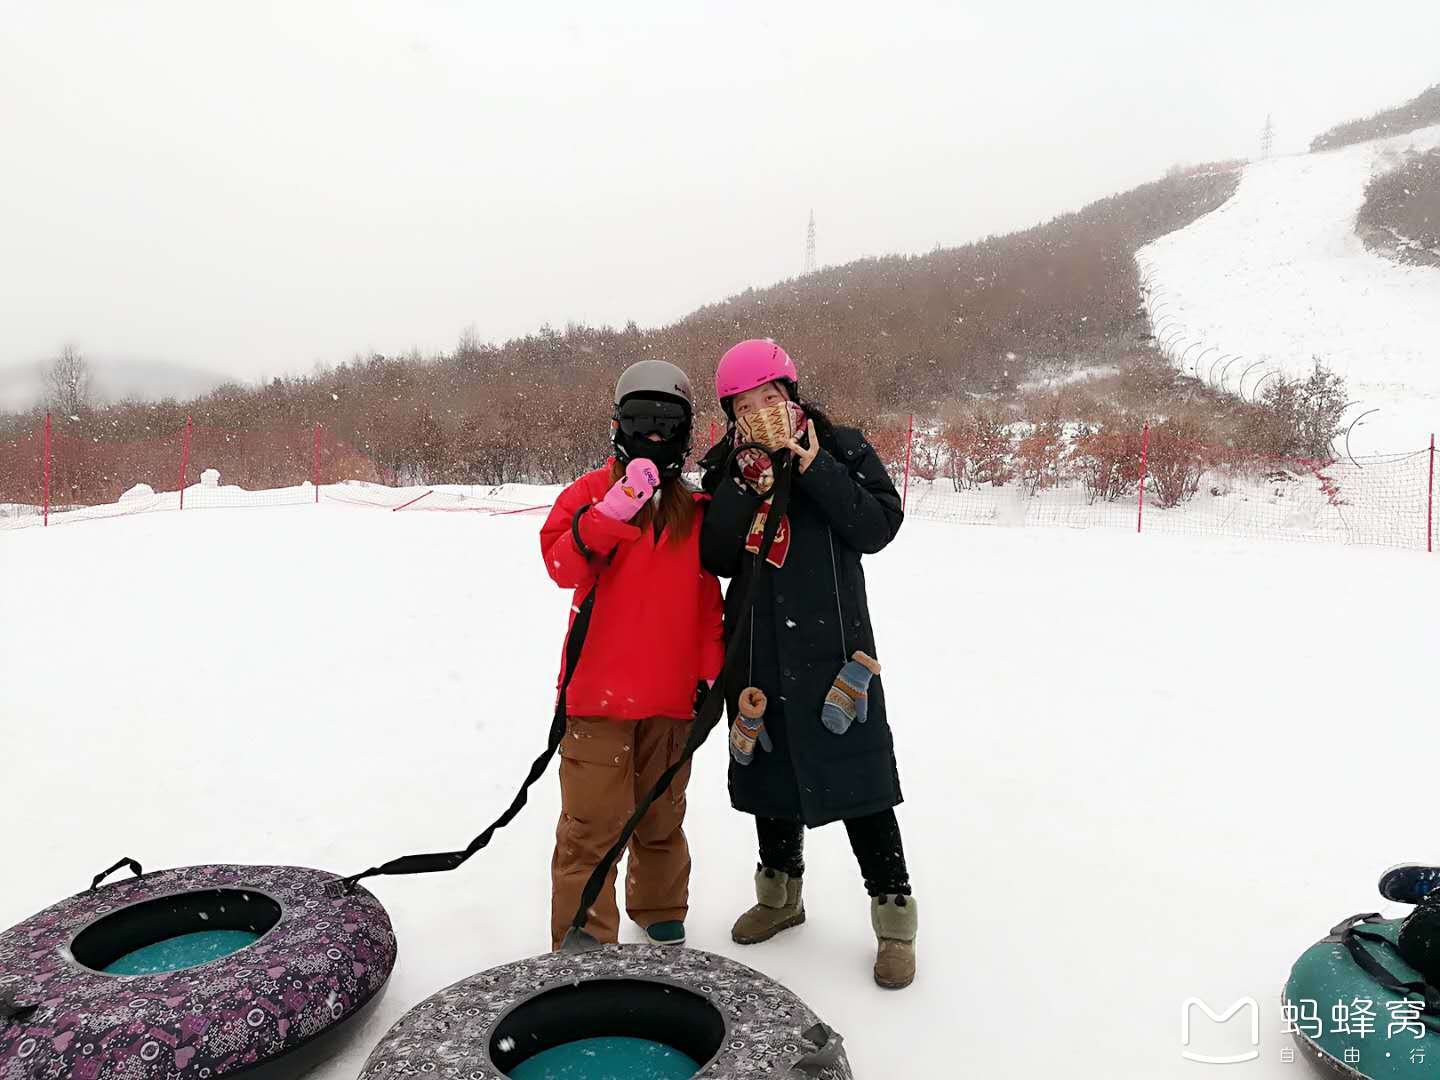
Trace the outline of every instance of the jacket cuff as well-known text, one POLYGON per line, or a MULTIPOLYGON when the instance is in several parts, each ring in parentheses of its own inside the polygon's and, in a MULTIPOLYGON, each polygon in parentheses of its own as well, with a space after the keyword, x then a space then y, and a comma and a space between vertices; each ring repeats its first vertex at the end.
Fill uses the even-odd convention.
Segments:
POLYGON ((628 523, 619 522, 596 510, 592 505, 579 515, 575 522, 574 527, 584 545, 597 555, 609 554, 620 542, 634 540, 640 536, 640 529, 628 523))

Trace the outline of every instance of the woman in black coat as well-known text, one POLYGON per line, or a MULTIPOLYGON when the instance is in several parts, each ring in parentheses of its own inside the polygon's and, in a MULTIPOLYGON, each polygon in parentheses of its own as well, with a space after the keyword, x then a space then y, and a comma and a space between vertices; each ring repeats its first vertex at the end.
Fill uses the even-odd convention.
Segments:
POLYGON ((881 551, 895 536, 903 519, 901 500, 878 456, 858 430, 833 425, 815 406, 798 402, 795 365, 773 341, 744 341, 726 353, 717 372, 717 394, 731 422, 726 438, 702 459, 704 489, 711 495, 701 532, 701 559, 707 570, 731 580, 726 596, 725 633, 749 636, 742 672, 726 684, 733 736, 729 784, 733 806, 756 817, 760 859, 756 875, 757 904, 738 919, 731 936, 741 944, 757 943, 803 921, 803 829, 843 820, 868 889, 878 944, 875 978, 884 987, 901 988, 914 980, 916 913, 894 808, 902 798, 881 680, 868 606, 861 556, 881 551), (789 503, 749 611, 738 610, 757 565, 760 538, 775 477, 785 467, 794 470, 789 503), (742 687, 763 692, 763 716, 750 721, 737 706, 742 687), (771 453, 731 449, 749 441, 767 445, 771 453))

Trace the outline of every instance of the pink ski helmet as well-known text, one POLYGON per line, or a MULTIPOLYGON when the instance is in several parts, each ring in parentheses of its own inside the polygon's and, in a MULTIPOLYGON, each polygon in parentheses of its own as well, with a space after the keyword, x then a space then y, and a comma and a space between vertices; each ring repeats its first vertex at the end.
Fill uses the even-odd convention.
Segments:
POLYGON ((780 381, 787 384, 792 398, 796 396, 798 385, 798 372, 795 364, 782 347, 768 339, 749 339, 732 346, 722 357, 717 367, 715 378, 716 394, 723 407, 729 412, 728 399, 772 381, 780 381))

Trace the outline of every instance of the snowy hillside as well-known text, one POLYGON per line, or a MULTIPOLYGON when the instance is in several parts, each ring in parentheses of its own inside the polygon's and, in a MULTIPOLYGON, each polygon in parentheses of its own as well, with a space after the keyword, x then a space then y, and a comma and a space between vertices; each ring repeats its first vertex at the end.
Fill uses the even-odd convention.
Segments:
MULTIPOLYGON (((740 958, 788 984, 843 1033, 858 1076, 1030 1077, 1055 1071, 1098 1080, 1162 1080, 1196 1073, 1180 1055, 1179 1004, 1193 994, 1221 1007, 1245 994, 1261 1002, 1262 1056, 1246 1076, 1293 1079, 1276 1000, 1293 958, 1343 916, 1381 905, 1371 883, 1382 866, 1437 853, 1433 819, 1395 799, 1396 747, 1410 760, 1434 760, 1440 736, 1423 718, 1434 691, 1432 614, 1440 605, 1440 583, 1425 555, 1058 530, 973 529, 910 521, 891 550, 866 561, 906 801, 900 811, 922 913, 919 982, 893 995, 871 985, 869 911, 841 829, 810 834, 809 923, 773 943, 745 950, 728 942, 730 920, 749 903, 752 827, 726 803, 723 738, 705 746, 692 787, 693 945, 740 958)), ((0 756, 0 789, 23 827, 8 830, 0 927, 75 891, 122 854, 155 868, 207 861, 299 863, 348 872, 401 853, 462 845, 504 805, 545 737, 569 598, 544 577, 533 515, 390 514, 328 504, 204 514, 145 514, 70 528, 1 532, 0 713, 11 752, 0 756)), ((352 1080, 369 1048, 401 1013, 446 983, 545 948, 556 791, 553 769, 520 819, 468 866, 453 874, 375 883, 400 937, 400 964, 379 1010, 319 1077, 352 1080)))
POLYGON ((1173 339, 1173 352, 1202 377, 1249 395, 1268 371, 1303 377, 1317 356, 1347 379, 1354 404, 1348 420, 1375 409, 1355 430, 1351 445, 1355 454, 1417 449, 1440 424, 1440 268, 1404 266, 1367 251, 1353 227, 1371 176, 1397 166, 1407 152, 1440 147, 1440 125, 1407 134, 1332 151, 1272 159, 1249 165, 1235 196, 1218 210, 1142 248, 1136 259, 1152 288, 1147 302, 1158 339, 1173 339), (1226 357, 1240 356, 1225 369, 1226 357))

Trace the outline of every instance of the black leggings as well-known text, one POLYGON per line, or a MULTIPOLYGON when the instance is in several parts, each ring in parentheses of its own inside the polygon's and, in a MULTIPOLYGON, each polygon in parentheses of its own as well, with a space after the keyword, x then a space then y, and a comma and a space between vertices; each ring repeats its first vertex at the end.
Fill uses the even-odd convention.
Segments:
MULTIPOLYGON (((873 897, 898 894, 910 896, 911 890, 900 831, 894 809, 888 809, 869 816, 847 819, 844 823, 868 893, 873 897)), ((756 823, 761 866, 783 872, 793 877, 803 876, 804 825, 799 822, 757 816, 756 823)))

